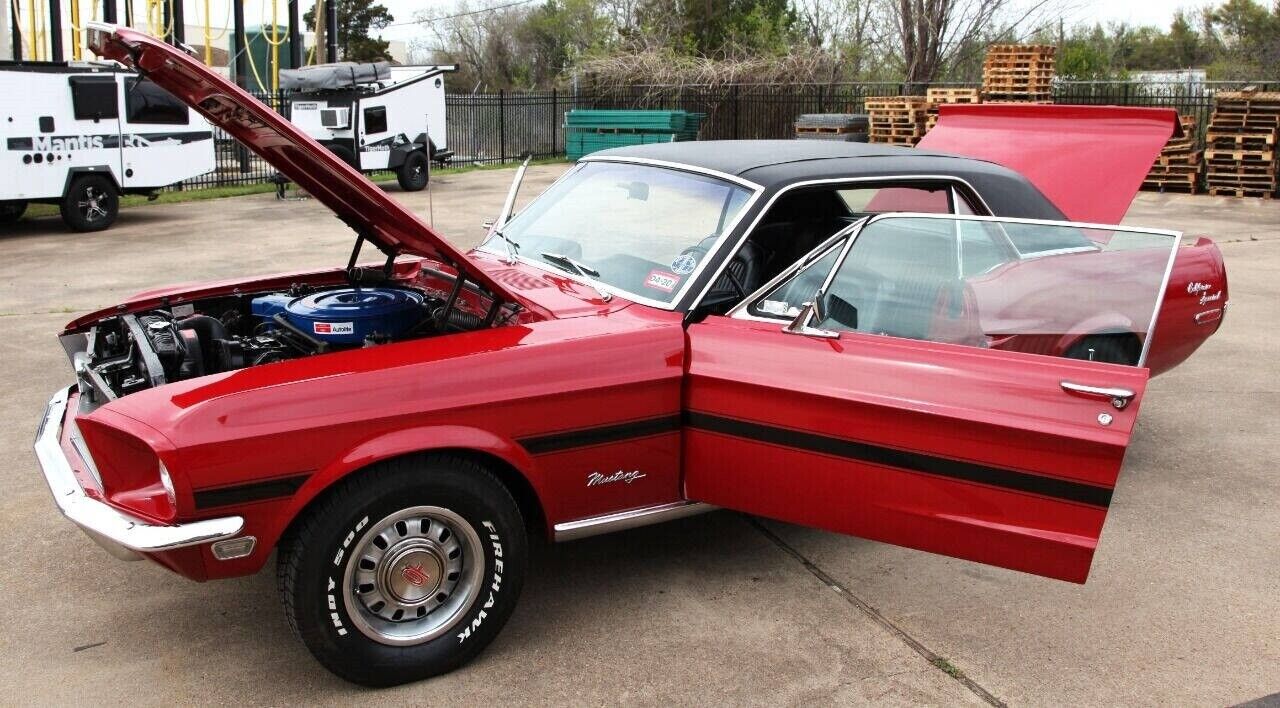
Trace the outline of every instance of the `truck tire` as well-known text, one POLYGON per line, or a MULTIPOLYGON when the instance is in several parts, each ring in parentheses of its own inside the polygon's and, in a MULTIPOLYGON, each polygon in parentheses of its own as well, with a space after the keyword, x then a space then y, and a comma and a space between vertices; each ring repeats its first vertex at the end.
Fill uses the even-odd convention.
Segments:
POLYGON ((404 162, 397 170, 397 180, 401 188, 405 191, 420 191, 427 186, 429 178, 429 160, 423 151, 417 150, 407 155, 404 162))
POLYGON ((278 582, 287 616, 295 632, 320 663, 345 680, 368 686, 392 686, 452 671, 475 657, 498 633, 515 607, 523 582, 527 560, 526 530, 518 507, 507 488, 483 466, 464 456, 441 454, 399 458, 356 473, 325 494, 289 531, 279 545, 278 582))
POLYGON ((340 143, 324 143, 323 145, 332 153, 344 162, 353 167, 357 167, 355 155, 352 149, 340 143))
POLYGON ((118 216, 119 197, 114 185, 105 175, 88 174, 75 177, 72 181, 60 204, 61 217, 68 227, 77 232, 88 232, 104 230, 112 225, 118 216))
POLYGON ((25 212, 28 205, 27 201, 5 201, 0 203, 0 225, 9 225, 18 222, 22 217, 25 212))

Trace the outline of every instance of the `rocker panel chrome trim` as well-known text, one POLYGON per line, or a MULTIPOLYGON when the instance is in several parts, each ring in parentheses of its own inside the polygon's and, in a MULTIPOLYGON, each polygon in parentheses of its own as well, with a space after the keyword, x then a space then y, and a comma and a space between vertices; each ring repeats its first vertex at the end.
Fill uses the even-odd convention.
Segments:
POLYGON ((557 524, 554 528, 554 537, 556 542, 562 542, 674 520, 712 511, 720 508, 706 503, 681 501, 626 511, 557 524))

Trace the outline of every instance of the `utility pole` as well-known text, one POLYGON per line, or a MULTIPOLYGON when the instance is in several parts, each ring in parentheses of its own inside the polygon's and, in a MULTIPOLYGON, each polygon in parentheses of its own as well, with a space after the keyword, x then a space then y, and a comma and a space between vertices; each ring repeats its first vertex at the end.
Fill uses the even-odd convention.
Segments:
POLYGON ((300 22, 299 5, 299 0, 288 0, 289 46, 289 58, 290 68, 301 68, 303 52, 300 22))
POLYGON ((326 61, 330 63, 338 62, 338 41, 339 37, 337 0, 326 0, 326 23, 328 30, 326 37, 326 61))
POLYGON ((233 57, 232 66, 234 83, 244 87, 247 74, 245 23, 243 0, 229 0, 233 7, 233 39, 232 43, 233 57))
POLYGON ((175 46, 185 42, 185 20, 183 4, 182 0, 173 0, 172 3, 164 3, 164 23, 170 28, 165 40, 175 46))
MULTIPOLYGON (((63 53, 61 5, 60 0, 49 0, 49 18, 48 31, 50 43, 50 59, 55 62, 60 62, 64 60, 63 53)), ((31 6, 34 12, 34 1, 31 6)))

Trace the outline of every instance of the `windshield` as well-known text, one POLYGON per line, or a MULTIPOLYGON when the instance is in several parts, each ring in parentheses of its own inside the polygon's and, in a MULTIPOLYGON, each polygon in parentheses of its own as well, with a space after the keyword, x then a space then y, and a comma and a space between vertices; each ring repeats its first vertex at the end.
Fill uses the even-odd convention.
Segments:
MULTIPOLYGON (((732 227, 753 191, 722 179, 664 167, 608 162, 586 162, 560 180, 504 226, 501 233, 515 245, 519 258, 543 268, 559 270, 593 280, 613 290, 660 303, 672 303, 698 274, 722 237, 732 227)), ((506 246, 496 234, 485 243, 486 250, 504 254, 506 246)))

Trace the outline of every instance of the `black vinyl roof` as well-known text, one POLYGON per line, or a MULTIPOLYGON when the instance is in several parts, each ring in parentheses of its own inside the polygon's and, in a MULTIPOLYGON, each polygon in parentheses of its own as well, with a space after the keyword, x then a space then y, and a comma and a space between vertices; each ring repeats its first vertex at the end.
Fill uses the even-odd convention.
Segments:
POLYGON ((660 143, 608 149, 590 154, 592 158, 641 158, 681 164, 738 176, 774 191, 801 181, 844 178, 857 179, 881 177, 954 177, 969 183, 996 216, 1058 220, 1066 220, 1061 211, 1021 174, 993 163, 971 158, 892 145, 815 140, 740 140, 660 143))

